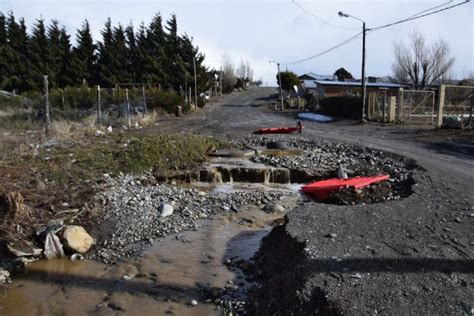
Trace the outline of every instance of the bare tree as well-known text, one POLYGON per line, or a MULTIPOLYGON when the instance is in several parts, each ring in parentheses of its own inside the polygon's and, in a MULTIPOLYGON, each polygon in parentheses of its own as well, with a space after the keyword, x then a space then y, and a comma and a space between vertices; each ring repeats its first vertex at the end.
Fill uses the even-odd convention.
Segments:
POLYGON ((245 67, 246 69, 246 79, 250 82, 254 81, 253 80, 253 70, 250 65, 249 61, 247 59, 245 67))
POLYGON ((395 61, 392 68, 395 77, 400 83, 407 84, 411 84, 416 89, 422 89, 440 79, 450 70, 454 62, 454 58, 450 57, 450 50, 447 42, 442 39, 432 43, 431 45, 427 45, 424 37, 419 32, 415 31, 410 35, 410 40, 408 45, 401 43, 394 44, 395 61))
POLYGON ((222 87, 224 92, 227 93, 232 91, 237 81, 235 67, 233 62, 228 54, 224 54, 222 58, 222 87))
POLYGON ((238 68, 237 69, 237 77, 243 80, 245 80, 247 76, 246 67, 245 63, 241 60, 238 68))

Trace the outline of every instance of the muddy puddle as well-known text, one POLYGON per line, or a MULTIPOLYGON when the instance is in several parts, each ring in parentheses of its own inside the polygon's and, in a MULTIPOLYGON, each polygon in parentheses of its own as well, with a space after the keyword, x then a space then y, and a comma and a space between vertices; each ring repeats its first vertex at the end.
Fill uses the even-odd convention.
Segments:
MULTIPOLYGON (((174 234, 159 240, 154 241, 153 245, 140 255, 110 266, 93 261, 71 261, 67 259, 48 261, 43 260, 28 264, 26 272, 13 276, 13 283, 1 289, 0 304, 0 315, 82 315, 86 314, 109 315, 123 314, 158 315, 222 315, 223 311, 202 296, 202 288, 218 293, 221 289, 231 284, 242 298, 246 288, 250 285, 240 270, 230 271, 224 263, 229 258, 250 259, 257 250, 261 241, 283 214, 267 214, 255 206, 243 206, 239 212, 213 216, 200 222, 198 230, 174 234), (194 306, 190 305, 194 299, 198 304, 194 306)), ((285 200, 287 208, 296 201, 285 200)))

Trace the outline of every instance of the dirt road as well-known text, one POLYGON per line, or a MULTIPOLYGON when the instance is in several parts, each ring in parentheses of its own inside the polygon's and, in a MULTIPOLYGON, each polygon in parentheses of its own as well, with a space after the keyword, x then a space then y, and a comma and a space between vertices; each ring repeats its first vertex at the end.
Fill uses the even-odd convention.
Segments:
MULTIPOLYGON (((473 231, 474 209, 474 151, 474 133, 436 130, 431 127, 418 127, 371 124, 361 125, 350 120, 323 124, 305 121, 303 133, 313 138, 356 143, 414 159, 420 168, 415 171, 415 183, 412 195, 406 199, 379 204, 346 206, 330 205, 307 202, 287 214, 288 224, 283 228, 276 229, 266 240, 257 259, 258 267, 263 270, 262 289, 255 294, 259 303, 255 310, 256 314, 313 314, 316 310, 323 314, 472 314, 474 305, 474 235, 473 231), (329 233, 336 238, 327 238, 329 233)), ((175 131, 195 132, 231 138, 261 127, 280 126, 294 126, 296 112, 275 113, 268 105, 273 89, 259 88, 231 96, 223 104, 209 106, 203 112, 180 121, 173 118, 162 124, 175 131)))
MULTIPOLYGON (((329 123, 304 122, 304 136, 276 136, 299 144, 313 144, 304 150, 314 158, 310 164, 329 164, 328 152, 333 150, 331 167, 350 150, 349 158, 374 158, 374 152, 385 158, 384 151, 412 159, 419 166, 412 170, 414 182, 409 194, 373 204, 340 205, 320 203, 293 191, 272 196, 265 191, 234 192, 224 184, 221 192, 201 192, 201 188, 173 188, 145 177, 142 182, 132 179, 108 179, 116 184, 114 209, 121 217, 114 218, 125 235, 130 233, 144 251, 114 265, 105 265, 94 261, 72 262, 66 260, 34 262, 23 275, 14 276, 14 281, 0 298, 0 314, 135 314, 220 315, 227 311, 260 315, 279 315, 440 314, 471 315, 474 307, 474 195, 474 133, 470 132, 434 130, 430 127, 370 124, 361 125, 354 121, 341 120, 329 123), (156 233, 155 226, 147 226, 156 216, 156 203, 176 203, 176 218, 185 218, 187 230, 180 232, 171 221, 156 219, 153 223, 169 233, 145 238, 136 231, 156 233), (288 212, 283 222, 280 214, 262 212, 270 202, 278 201, 288 212), (265 237, 253 263, 248 260, 270 228, 272 233, 265 237), (256 280, 260 284, 247 296, 238 288, 247 288, 256 280), (348 142, 376 149, 369 152, 360 146, 339 145, 348 142)), ((146 129, 143 133, 196 133, 229 140, 242 146, 262 139, 245 137, 257 128, 276 126, 296 126, 296 111, 275 112, 269 105, 276 90, 272 88, 252 88, 224 97, 221 101, 208 104, 203 110, 180 117, 167 116, 160 119, 158 125, 146 129)), ((406 170, 398 156, 390 155, 390 159, 378 159, 379 163, 387 163, 390 170, 406 170)), ((103 238, 99 246, 114 239, 103 238)))

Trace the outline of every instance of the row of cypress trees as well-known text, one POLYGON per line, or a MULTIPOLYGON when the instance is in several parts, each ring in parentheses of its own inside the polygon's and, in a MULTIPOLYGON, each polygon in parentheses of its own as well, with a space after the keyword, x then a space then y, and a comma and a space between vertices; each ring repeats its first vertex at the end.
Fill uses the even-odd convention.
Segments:
POLYGON ((191 37, 186 34, 179 35, 176 15, 172 15, 163 25, 161 14, 156 14, 147 27, 143 22, 136 30, 132 24, 125 27, 120 24, 113 26, 110 18, 106 21, 101 33, 102 37, 100 41, 94 42, 88 20, 84 21, 81 27, 77 30, 75 44, 71 43, 71 37, 65 28, 56 19, 46 26, 44 19, 37 19, 29 33, 23 18, 16 20, 12 11, 6 15, 0 12, 0 89, 19 92, 42 90, 43 75, 48 75, 51 88, 60 88, 81 85, 111 87, 118 83, 158 83, 164 88, 181 92, 187 78, 189 84, 194 78, 193 59, 196 63, 199 92, 204 90, 208 80, 207 68, 203 66, 204 56, 193 43, 191 37))

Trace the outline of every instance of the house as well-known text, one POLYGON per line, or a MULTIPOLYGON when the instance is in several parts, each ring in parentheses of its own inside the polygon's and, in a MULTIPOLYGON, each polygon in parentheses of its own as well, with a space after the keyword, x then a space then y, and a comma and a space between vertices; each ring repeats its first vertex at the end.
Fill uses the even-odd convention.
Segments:
MULTIPOLYGON (((313 82, 316 84, 316 91, 319 97, 341 96, 346 95, 352 95, 356 96, 361 94, 361 82, 334 81, 325 81, 317 80, 313 82)), ((384 93, 389 96, 397 96, 399 89, 403 86, 397 83, 375 82, 366 82, 366 89, 367 93, 374 92, 384 93)))
POLYGON ((336 79, 334 75, 320 75, 310 72, 297 77, 301 80, 331 80, 331 81, 336 79))

